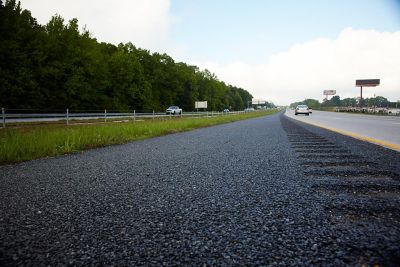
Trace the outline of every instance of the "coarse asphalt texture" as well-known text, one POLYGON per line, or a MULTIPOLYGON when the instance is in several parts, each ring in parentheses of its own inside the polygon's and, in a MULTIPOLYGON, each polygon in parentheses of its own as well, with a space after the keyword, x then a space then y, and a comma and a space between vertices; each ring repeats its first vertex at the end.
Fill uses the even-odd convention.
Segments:
POLYGON ((89 265, 156 265, 195 265, 345 266, 370 265, 397 266, 400 262, 400 153, 289 119, 281 113, 274 115, 242 121, 120 145, 107 147, 59 157, 32 161, 14 165, 0 166, 0 266, 89 265))

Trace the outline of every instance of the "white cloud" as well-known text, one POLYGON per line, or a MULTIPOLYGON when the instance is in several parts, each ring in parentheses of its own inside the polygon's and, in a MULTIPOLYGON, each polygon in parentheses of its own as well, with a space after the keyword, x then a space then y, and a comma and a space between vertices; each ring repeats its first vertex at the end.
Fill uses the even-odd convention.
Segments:
MULTIPOLYGON (((190 62, 213 72, 222 80, 250 91, 255 98, 269 100, 279 104, 287 104, 307 98, 314 98, 322 100, 322 91, 326 89, 335 89, 342 98, 358 96, 359 90, 354 85, 356 79, 369 78, 381 78, 381 85, 376 88, 365 88, 364 95, 368 97, 374 94, 385 96, 393 101, 400 100, 400 31, 394 32, 380 32, 372 30, 355 30, 349 27, 341 32, 336 39, 318 39, 303 43, 294 45, 286 51, 273 55, 263 64, 252 64, 242 60, 228 64, 220 64, 216 62, 190 62)), ((42 24, 46 24, 55 13, 59 14, 68 21, 73 18, 78 18, 80 25, 88 28, 99 41, 104 41, 116 44, 130 41, 137 46, 153 51, 166 52, 179 61, 191 61, 186 58, 193 58, 188 53, 186 44, 176 44, 170 38, 170 29, 178 20, 170 14, 171 0, 68 0, 22 0, 22 7, 32 11, 32 15, 42 24)), ((266 54, 259 50, 260 55, 266 54)), ((197 51, 203 53, 207 51, 197 51)))
POLYGON ((355 30, 350 27, 341 32, 337 39, 333 40, 327 39, 318 39, 292 46, 289 50, 272 56, 267 63, 253 65, 242 62, 236 62, 226 65, 222 65, 210 62, 196 63, 203 68, 206 68, 215 73, 222 80, 231 84, 243 87, 251 92, 255 98, 260 99, 270 100, 278 104, 287 104, 307 98, 314 98, 322 100, 322 91, 326 89, 335 89, 341 98, 358 96, 360 90, 354 86, 356 79, 381 78, 381 86, 374 88, 367 88, 363 89, 365 97, 371 96, 375 93, 386 97, 393 101, 400 100, 400 31, 394 32, 379 32, 372 30, 355 30))
POLYGON ((117 1, 111 0, 70 0, 66 1, 58 0, 21 0, 22 7, 31 11, 33 16, 38 18, 39 23, 46 24, 55 13, 60 15, 67 21, 73 18, 78 18, 80 27, 86 25, 88 30, 100 41, 110 42, 115 44, 131 42, 137 46, 155 51, 164 50, 170 46, 168 38, 170 28, 174 18, 170 16, 170 0, 121 0, 117 1))

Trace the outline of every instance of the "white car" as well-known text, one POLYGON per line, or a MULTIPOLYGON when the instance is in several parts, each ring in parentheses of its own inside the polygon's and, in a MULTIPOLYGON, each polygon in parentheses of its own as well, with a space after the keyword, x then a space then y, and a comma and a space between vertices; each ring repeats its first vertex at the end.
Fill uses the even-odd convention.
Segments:
POLYGON ((182 114, 182 109, 181 109, 177 106, 171 106, 166 110, 166 114, 169 115, 169 114, 173 115, 178 115, 182 114))
POLYGON ((309 116, 310 112, 311 113, 307 105, 298 105, 295 110, 295 115, 302 114, 306 114, 304 115, 309 116))

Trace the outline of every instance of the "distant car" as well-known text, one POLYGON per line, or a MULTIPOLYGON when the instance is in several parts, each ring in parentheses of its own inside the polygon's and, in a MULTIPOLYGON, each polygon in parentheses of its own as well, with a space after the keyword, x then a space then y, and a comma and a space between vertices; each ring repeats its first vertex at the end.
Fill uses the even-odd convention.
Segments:
POLYGON ((224 109, 223 112, 225 113, 229 113, 231 111, 228 109, 224 109))
POLYGON ((247 108, 243 111, 247 112, 251 112, 256 110, 253 108, 247 108))
POLYGON ((178 115, 182 114, 182 109, 181 109, 177 106, 171 106, 166 110, 166 114, 168 115, 172 114, 170 115, 178 115))
POLYGON ((304 115, 309 116, 310 112, 310 111, 307 105, 298 105, 295 110, 295 115, 302 114, 306 114, 304 115))
POLYGON ((313 112, 312 108, 309 108, 309 113, 312 114, 312 110, 313 112))

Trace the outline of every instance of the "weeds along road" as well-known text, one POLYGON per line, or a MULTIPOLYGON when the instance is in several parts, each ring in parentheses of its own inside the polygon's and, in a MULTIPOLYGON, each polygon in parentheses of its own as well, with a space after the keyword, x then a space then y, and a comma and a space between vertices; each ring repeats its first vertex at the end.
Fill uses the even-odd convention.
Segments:
POLYGON ((396 266, 400 261, 400 153, 294 121, 281 114, 269 116, 176 134, 54 158, 33 161, 11 166, 0 166, 0 262, 2 266, 13 265, 188 265, 350 265, 378 263, 385 266, 396 266))

